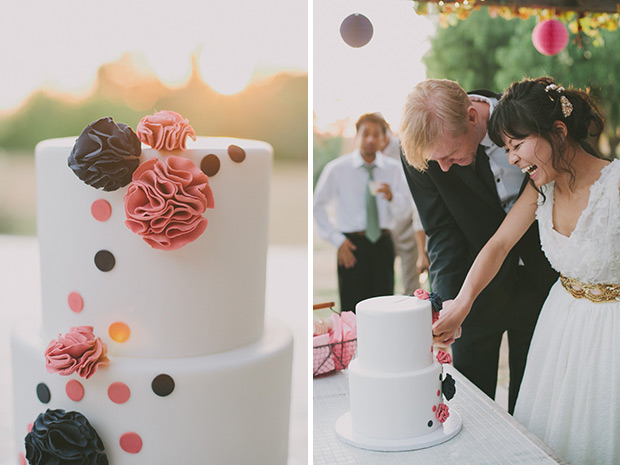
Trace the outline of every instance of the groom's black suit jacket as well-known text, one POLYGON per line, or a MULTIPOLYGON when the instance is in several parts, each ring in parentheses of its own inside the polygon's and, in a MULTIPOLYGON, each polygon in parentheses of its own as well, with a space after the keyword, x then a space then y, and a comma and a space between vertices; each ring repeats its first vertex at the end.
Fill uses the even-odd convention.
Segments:
MULTIPOLYGON (((448 172, 443 172, 437 162, 430 162, 426 172, 419 172, 402 157, 406 177, 428 239, 427 247, 430 263, 430 276, 432 287, 444 300, 456 297, 472 264, 478 253, 499 227, 506 215, 500 203, 488 159, 480 145, 475 164, 468 166, 453 165, 448 172)), ((536 305, 520 310, 516 316, 508 304, 516 289, 519 258, 523 260, 527 274, 532 278, 531 292, 540 298, 533 299, 542 303, 546 297, 552 284, 557 278, 557 274, 550 266, 540 247, 538 224, 536 220, 508 255, 498 274, 476 300, 463 326, 493 326, 506 328, 512 318, 536 319, 540 311, 540 306, 536 305)), ((499 99, 501 95, 478 90, 470 93, 499 99)), ((524 175, 523 191, 528 178, 524 175)))

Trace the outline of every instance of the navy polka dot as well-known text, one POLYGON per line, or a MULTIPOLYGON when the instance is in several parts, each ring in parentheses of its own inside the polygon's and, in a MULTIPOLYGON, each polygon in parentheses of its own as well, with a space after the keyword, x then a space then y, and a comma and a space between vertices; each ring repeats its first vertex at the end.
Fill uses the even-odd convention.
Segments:
POLYGON ((153 379, 152 384, 152 388, 153 392, 159 396, 164 397, 170 395, 173 391, 175 387, 174 381, 172 377, 166 374, 161 374, 153 379))
POLYGON ((51 395, 50 391, 48 387, 45 383, 39 383, 36 388, 36 392, 37 396, 40 401, 41 402, 45 404, 49 403, 51 399, 51 395))
POLYGON ((105 272, 109 271, 113 269, 115 265, 115 259, 114 255, 110 252, 106 250, 101 250, 96 253, 94 261, 98 269, 105 272))

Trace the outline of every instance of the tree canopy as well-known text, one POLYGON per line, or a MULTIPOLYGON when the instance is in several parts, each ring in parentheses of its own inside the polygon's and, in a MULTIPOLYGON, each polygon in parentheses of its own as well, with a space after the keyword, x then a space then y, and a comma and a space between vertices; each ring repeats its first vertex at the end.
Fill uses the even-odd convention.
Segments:
MULTIPOLYGON (((602 46, 595 46, 586 35, 570 41, 566 49, 554 56, 545 56, 536 51, 531 40, 531 33, 536 23, 535 17, 527 20, 495 18, 490 17, 486 8, 474 12, 466 19, 449 28, 438 28, 437 33, 431 40, 431 48, 424 59, 428 78, 445 78, 457 81, 467 90, 482 88, 497 91, 507 88, 511 82, 527 77, 552 76, 560 86, 588 89, 606 118, 605 141, 600 150, 606 155, 617 155, 620 142, 620 90, 617 83, 617 71, 620 67, 620 31, 601 30, 602 46)), ((578 37, 571 34, 571 39, 578 37)))

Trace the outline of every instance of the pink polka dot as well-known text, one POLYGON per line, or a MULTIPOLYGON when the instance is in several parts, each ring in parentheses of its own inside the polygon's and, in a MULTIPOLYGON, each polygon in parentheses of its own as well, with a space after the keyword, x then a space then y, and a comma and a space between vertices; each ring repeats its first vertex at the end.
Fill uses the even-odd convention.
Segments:
POLYGON ((29 423, 27 427, 28 434, 29 433, 32 431, 34 425, 33 423, 29 423))
POLYGON ((75 380, 69 380, 66 384, 65 389, 67 396, 72 400, 76 402, 80 401, 84 396, 85 391, 83 385, 79 381, 75 380))
POLYGON ((110 385, 108 389, 108 397, 114 402, 118 404, 124 403, 128 401, 130 397, 130 390, 128 386, 123 383, 119 382, 115 382, 110 385))
POLYGON ((136 433, 132 432, 129 432, 122 435, 119 442, 122 449, 126 452, 134 454, 138 453, 141 449, 143 444, 140 436, 136 433))
POLYGON ((106 221, 110 218, 112 210, 110 204, 106 200, 100 199, 93 202, 91 206, 91 213, 93 217, 97 220, 102 222, 106 221))
POLYGON ((437 406, 435 405, 433 405, 432 410, 434 412, 436 412, 437 408, 437 406))
POLYGON ((439 389, 437 392, 437 396, 440 396, 441 395, 441 391, 439 389))
POLYGON ((77 313, 81 312, 83 310, 84 304, 82 296, 77 292, 71 292, 68 297, 68 304, 71 310, 77 313))
POLYGON ((28 465, 25 457, 23 453, 20 453, 19 456, 19 464, 22 465, 28 465))

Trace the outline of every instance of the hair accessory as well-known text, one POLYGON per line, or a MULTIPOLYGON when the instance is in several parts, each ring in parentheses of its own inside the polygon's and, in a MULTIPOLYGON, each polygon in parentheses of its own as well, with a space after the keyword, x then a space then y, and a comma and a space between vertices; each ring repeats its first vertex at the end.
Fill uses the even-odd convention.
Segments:
MULTIPOLYGON (((569 117, 572 113, 573 109, 573 105, 565 95, 561 95, 560 98, 562 113, 565 118, 569 117)), ((565 91, 564 87, 558 86, 555 84, 550 84, 545 87, 545 92, 549 93, 550 90, 555 91, 560 94, 565 91)), ((551 101, 556 101, 551 95, 547 95, 551 101)))
POLYGON ((560 98, 561 105, 562 111, 564 117, 567 118, 571 115, 573 110, 573 106, 566 96, 562 95, 560 98))

